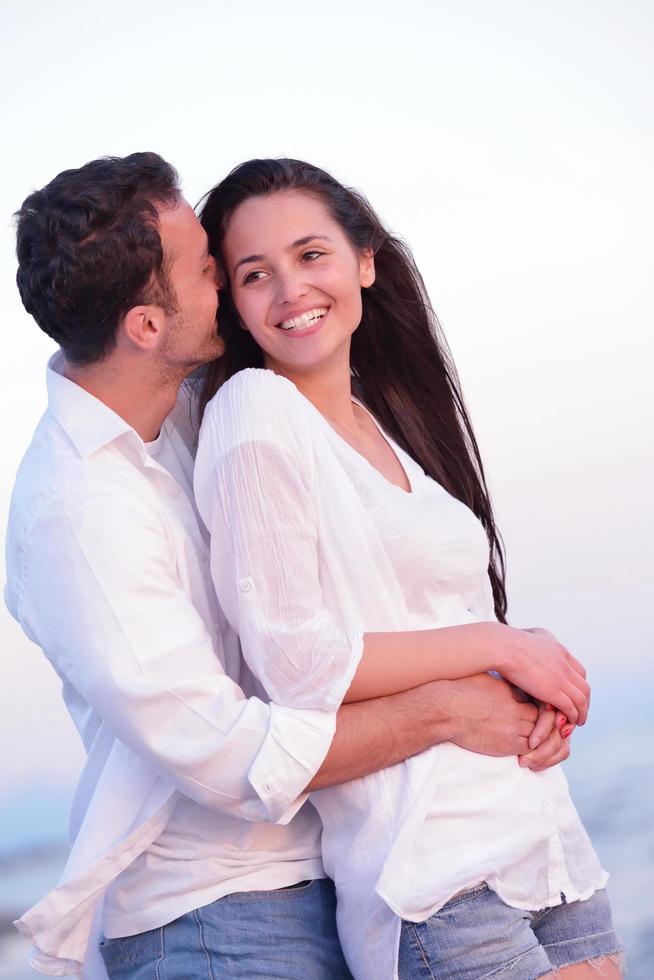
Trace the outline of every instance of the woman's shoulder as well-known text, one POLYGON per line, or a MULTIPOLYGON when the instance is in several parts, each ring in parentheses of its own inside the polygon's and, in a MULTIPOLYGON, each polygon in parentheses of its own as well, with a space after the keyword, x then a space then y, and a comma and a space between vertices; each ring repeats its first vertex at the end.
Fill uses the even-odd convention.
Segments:
POLYGON ((296 401, 302 397, 292 382, 270 370, 262 368, 247 368, 238 372, 222 385, 210 401, 206 410, 216 411, 223 410, 226 406, 233 407, 244 405, 248 407, 265 407, 270 408, 280 404, 296 401))
POLYGON ((291 381, 267 369, 247 368, 237 373, 223 384, 207 405, 202 425, 203 430, 210 428, 216 433, 223 445, 238 443, 252 439, 279 442, 306 428, 306 422, 308 414, 306 400, 291 381))

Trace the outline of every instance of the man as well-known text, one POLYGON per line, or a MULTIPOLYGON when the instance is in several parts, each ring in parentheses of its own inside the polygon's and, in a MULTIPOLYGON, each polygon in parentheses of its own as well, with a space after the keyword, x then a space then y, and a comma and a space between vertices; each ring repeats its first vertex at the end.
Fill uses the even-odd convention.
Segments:
MULTIPOLYGON (((57 975, 84 970, 84 976, 133 978, 166 977, 315 978, 335 980, 349 976, 335 934, 333 889, 321 869, 319 820, 305 798, 308 790, 356 778, 449 739, 488 754, 525 754, 538 709, 516 699, 504 682, 488 676, 431 684, 404 694, 341 708, 337 716, 271 705, 245 667, 213 595, 206 538, 197 519, 191 492, 193 430, 184 379, 223 351, 217 328, 216 271, 202 227, 179 191, 175 171, 154 153, 99 160, 61 174, 26 200, 17 217, 18 286, 26 309, 61 348, 48 367, 49 404, 19 470, 11 507, 7 547, 9 608, 30 638, 41 646, 63 682, 63 694, 89 755, 73 805, 71 854, 60 886, 19 920, 18 927, 35 941, 34 967, 57 975)), ((542 710, 526 763, 538 768, 562 760, 569 750, 553 727, 553 712, 542 710)))

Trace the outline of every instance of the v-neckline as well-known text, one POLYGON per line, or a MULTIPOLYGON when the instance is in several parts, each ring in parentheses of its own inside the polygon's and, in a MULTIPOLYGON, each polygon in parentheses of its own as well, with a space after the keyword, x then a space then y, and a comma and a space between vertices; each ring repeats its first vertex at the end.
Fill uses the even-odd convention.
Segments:
POLYGON ((365 411, 395 456, 409 486, 409 490, 390 480, 369 460, 338 433, 334 427, 307 396, 303 394, 294 382, 282 375, 276 375, 293 386, 299 396, 304 400, 326 428, 330 432, 353 454, 375 473, 377 478, 396 491, 408 496, 415 496, 415 487, 407 469, 401 458, 402 450, 385 432, 373 413, 357 398, 351 394, 351 401, 365 411))
POLYGON ((373 423, 395 457, 409 487, 408 490, 389 479, 363 454, 356 449, 342 436, 322 413, 313 405, 314 409, 330 430, 340 441, 368 467, 376 473, 379 479, 383 480, 385 484, 406 495, 411 495, 415 494, 415 488, 406 467, 400 457, 401 450, 385 432, 376 418, 360 400, 351 395, 352 402, 361 408, 366 413, 373 423))

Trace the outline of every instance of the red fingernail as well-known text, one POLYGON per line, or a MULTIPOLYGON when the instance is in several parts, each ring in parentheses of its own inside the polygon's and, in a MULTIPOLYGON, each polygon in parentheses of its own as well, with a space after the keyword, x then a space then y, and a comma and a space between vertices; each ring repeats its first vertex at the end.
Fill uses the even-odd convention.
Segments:
POLYGON ((561 728, 560 733, 563 738, 569 737, 573 729, 574 725, 567 725, 563 728, 561 728))
POLYGON ((562 732, 564 726, 568 724, 568 720, 566 716, 564 714, 560 719, 558 723, 559 729, 562 732))
POLYGON ((547 703, 546 705, 545 703, 545 709, 549 711, 553 710, 553 708, 551 704, 547 703))

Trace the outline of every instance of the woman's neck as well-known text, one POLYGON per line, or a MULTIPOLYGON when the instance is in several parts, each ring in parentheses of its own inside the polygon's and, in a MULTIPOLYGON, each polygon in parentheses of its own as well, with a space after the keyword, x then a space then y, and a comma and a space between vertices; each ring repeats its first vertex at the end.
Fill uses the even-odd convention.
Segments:
POLYGON ((316 408, 329 421, 349 431, 356 431, 357 425, 352 398, 351 372, 348 359, 337 364, 308 371, 293 366, 283 365, 271 361, 266 364, 268 368, 292 381, 298 389, 316 408))

